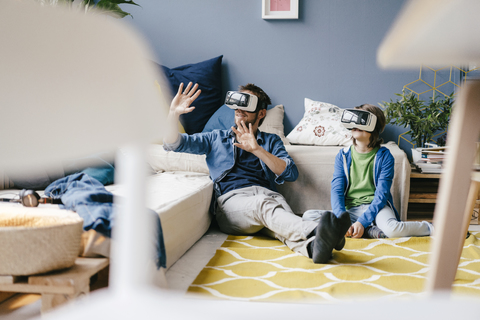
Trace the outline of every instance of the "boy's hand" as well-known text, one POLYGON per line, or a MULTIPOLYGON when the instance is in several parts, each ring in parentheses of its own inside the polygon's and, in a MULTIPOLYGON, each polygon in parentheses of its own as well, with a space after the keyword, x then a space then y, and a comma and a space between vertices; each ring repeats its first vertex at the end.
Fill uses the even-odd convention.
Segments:
POLYGON ((353 224, 350 227, 347 232, 345 236, 355 238, 361 238, 364 232, 364 228, 362 224, 358 221, 353 224))
POLYGON ((195 84, 192 88, 192 82, 190 82, 183 92, 183 83, 180 84, 178 91, 171 103, 170 109, 170 113, 174 113, 174 115, 179 116, 179 115, 191 112, 196 108, 190 106, 193 102, 200 94, 202 90, 198 90, 198 84, 195 84))

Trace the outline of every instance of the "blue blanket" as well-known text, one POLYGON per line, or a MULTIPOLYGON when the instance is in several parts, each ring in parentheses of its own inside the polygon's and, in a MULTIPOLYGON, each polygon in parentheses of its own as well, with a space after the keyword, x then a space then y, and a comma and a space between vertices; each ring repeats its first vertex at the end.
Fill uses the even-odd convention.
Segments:
MULTIPOLYGON (((50 184, 45 190, 45 196, 55 199, 61 199, 62 203, 61 208, 77 212, 84 221, 83 225, 83 229, 87 231, 93 229, 108 237, 111 237, 111 229, 114 224, 114 219, 115 213, 118 209, 118 205, 113 203, 113 194, 107 191, 102 183, 83 172, 73 174, 57 180, 50 184)), ((155 217, 157 228, 157 234, 155 235, 157 252, 155 259, 157 268, 166 267, 166 261, 165 248, 162 229, 159 217, 153 210, 149 210, 155 217)))

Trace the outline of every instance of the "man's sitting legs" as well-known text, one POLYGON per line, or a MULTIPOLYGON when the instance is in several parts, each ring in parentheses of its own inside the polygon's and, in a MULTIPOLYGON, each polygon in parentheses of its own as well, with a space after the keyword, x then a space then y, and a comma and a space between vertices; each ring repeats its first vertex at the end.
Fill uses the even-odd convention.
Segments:
POLYGON ((220 228, 224 232, 230 234, 250 234, 258 232, 265 227, 274 233, 276 238, 282 241, 294 251, 302 254, 308 256, 306 248, 307 238, 312 235, 317 223, 312 221, 304 221, 298 216, 294 214, 282 195, 265 188, 253 186, 245 188, 234 190, 218 198, 217 203, 218 205, 216 214, 216 218, 220 228))

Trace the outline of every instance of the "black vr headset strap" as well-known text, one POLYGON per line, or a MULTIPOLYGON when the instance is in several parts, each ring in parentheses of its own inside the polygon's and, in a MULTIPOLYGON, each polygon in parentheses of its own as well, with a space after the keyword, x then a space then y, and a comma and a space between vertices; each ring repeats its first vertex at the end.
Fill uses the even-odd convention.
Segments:
POLYGON ((258 98, 257 102, 257 106, 255 111, 256 113, 263 109, 267 110, 267 106, 265 102, 260 100, 260 98, 256 97, 258 98))

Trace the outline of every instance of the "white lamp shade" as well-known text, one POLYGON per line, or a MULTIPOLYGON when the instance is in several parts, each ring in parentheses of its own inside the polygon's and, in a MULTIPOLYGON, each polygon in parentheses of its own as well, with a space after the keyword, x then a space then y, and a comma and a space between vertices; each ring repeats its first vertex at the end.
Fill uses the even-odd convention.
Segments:
POLYGON ((453 64, 458 65, 467 65, 473 62, 480 63, 480 1, 476 0, 415 0, 407 3, 379 47, 377 54, 378 65, 385 68, 408 67, 417 68, 423 63, 433 67, 453 64))
POLYGON ((0 166, 23 168, 27 166, 45 166, 55 160, 89 155, 101 151, 112 150, 119 145, 160 138, 160 130, 168 108, 167 103, 155 86, 155 80, 164 85, 165 81, 148 60, 154 60, 147 46, 134 31, 114 19, 90 15, 59 7, 54 10, 46 7, 28 5, 24 2, 6 0, 0 2, 0 134, 0 147, 1 153, 0 166))

